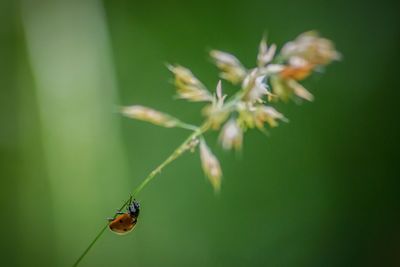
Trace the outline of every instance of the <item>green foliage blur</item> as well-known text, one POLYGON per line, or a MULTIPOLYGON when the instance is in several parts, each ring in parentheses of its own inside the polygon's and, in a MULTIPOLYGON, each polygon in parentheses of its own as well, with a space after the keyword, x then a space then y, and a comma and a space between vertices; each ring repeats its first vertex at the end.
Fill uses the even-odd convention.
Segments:
MULTIPOLYGON (((258 44, 263 33, 280 47, 304 31, 314 29, 335 42, 337 48, 344 56, 342 61, 333 63, 323 73, 314 75, 304 83, 316 97, 315 102, 298 105, 291 103, 276 106, 291 122, 272 130, 269 138, 256 131, 247 132, 242 153, 225 152, 218 146, 216 133, 207 135, 210 147, 220 159, 224 173, 222 192, 216 197, 201 170, 198 153, 186 154, 163 171, 138 197, 142 207, 138 225, 131 235, 119 236, 107 231, 83 260, 80 266, 326 266, 400 266, 400 187, 398 171, 399 151, 398 110, 399 100, 398 69, 400 41, 400 22, 398 1, 317 1, 262 1, 258 0, 234 1, 99 1, 95 0, 81 1, 13 1, 1 0, 0 5, 0 201, 1 208, 0 239, 0 266, 70 266, 142 179, 189 134, 184 130, 163 128, 121 117, 116 111, 120 105, 140 104, 152 107, 194 124, 201 123, 200 105, 173 99, 174 89, 165 63, 178 63, 190 68, 209 88, 214 88, 218 81, 217 70, 208 59, 208 51, 215 48, 233 53, 247 66, 254 65, 258 44)), ((235 89, 224 82, 224 91, 230 95, 235 89)))

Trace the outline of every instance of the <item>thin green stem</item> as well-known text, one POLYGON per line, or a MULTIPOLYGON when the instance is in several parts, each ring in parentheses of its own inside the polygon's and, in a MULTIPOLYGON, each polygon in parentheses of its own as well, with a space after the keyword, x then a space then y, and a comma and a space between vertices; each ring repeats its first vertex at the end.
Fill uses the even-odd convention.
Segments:
MULTIPOLYGON (((205 122, 201 127, 197 127, 190 125, 185 125, 192 127, 193 133, 188 136, 181 145, 180 145, 160 164, 152 171, 149 174, 136 188, 132 193, 132 196, 136 197, 146 186, 149 182, 153 180, 162 170, 162 169, 175 160, 185 152, 191 148, 191 142, 200 136, 209 129, 209 123, 205 122)), ((74 267, 79 265, 82 260, 87 254, 93 246, 103 234, 108 226, 108 222, 99 232, 89 245, 80 256, 73 265, 74 267)), ((129 203, 130 196, 124 203, 119 210, 124 209, 129 203)), ((116 214, 112 217, 115 218, 116 214)), ((181 128, 183 128, 181 124, 181 128)))
POLYGON ((163 168, 175 160, 186 151, 191 148, 190 147, 190 142, 198 137, 204 133, 209 127, 208 123, 204 123, 201 127, 196 128, 196 130, 190 135, 187 138, 172 154, 149 174, 137 188, 133 191, 132 195, 136 197, 141 190, 152 180, 153 180, 155 176, 161 172, 163 168))
POLYGON ((177 125, 177 127, 188 130, 195 131, 199 128, 197 126, 186 123, 180 121, 177 125))
POLYGON ((86 255, 92 247, 102 235, 104 233, 108 226, 108 222, 100 231, 96 236, 85 250, 81 255, 76 261, 73 265, 73 267, 78 266, 78 265, 81 261, 86 255))

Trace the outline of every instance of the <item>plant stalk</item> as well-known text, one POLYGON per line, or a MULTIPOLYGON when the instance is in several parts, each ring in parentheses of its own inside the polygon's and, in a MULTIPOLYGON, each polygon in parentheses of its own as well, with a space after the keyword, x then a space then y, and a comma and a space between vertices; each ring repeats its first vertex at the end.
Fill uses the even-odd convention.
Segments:
MULTIPOLYGON (((136 197, 146 186, 150 182, 161 172, 163 168, 170 164, 185 152, 191 148, 190 143, 201 135, 208 130, 209 126, 208 120, 203 125, 199 127, 193 128, 193 133, 188 136, 167 158, 152 171, 148 175, 134 190, 129 198, 124 203, 119 210, 123 209, 129 204, 129 200, 131 196, 136 197)), ((75 262, 72 266, 74 267, 79 265, 82 260, 87 254, 93 246, 103 234, 108 226, 108 222, 99 232, 89 245, 81 255, 75 262)), ((115 218, 116 214, 112 217, 115 218)))

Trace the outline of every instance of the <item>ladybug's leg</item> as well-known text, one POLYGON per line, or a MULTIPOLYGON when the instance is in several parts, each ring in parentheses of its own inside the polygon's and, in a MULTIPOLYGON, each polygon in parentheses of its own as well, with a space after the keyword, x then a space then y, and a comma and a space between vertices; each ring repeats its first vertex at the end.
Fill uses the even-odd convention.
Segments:
POLYGON ((116 213, 116 214, 120 215, 125 213, 119 210, 117 210, 116 213))
POLYGON ((109 221, 110 222, 114 220, 115 219, 110 217, 106 219, 109 221))

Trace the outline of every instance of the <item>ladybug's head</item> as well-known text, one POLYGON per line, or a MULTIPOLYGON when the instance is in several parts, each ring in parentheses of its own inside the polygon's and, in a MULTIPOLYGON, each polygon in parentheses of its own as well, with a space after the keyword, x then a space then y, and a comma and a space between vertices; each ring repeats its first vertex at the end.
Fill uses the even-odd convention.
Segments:
POLYGON ((136 201, 134 200, 128 207, 128 211, 130 215, 136 218, 139 216, 140 210, 140 204, 136 201))

